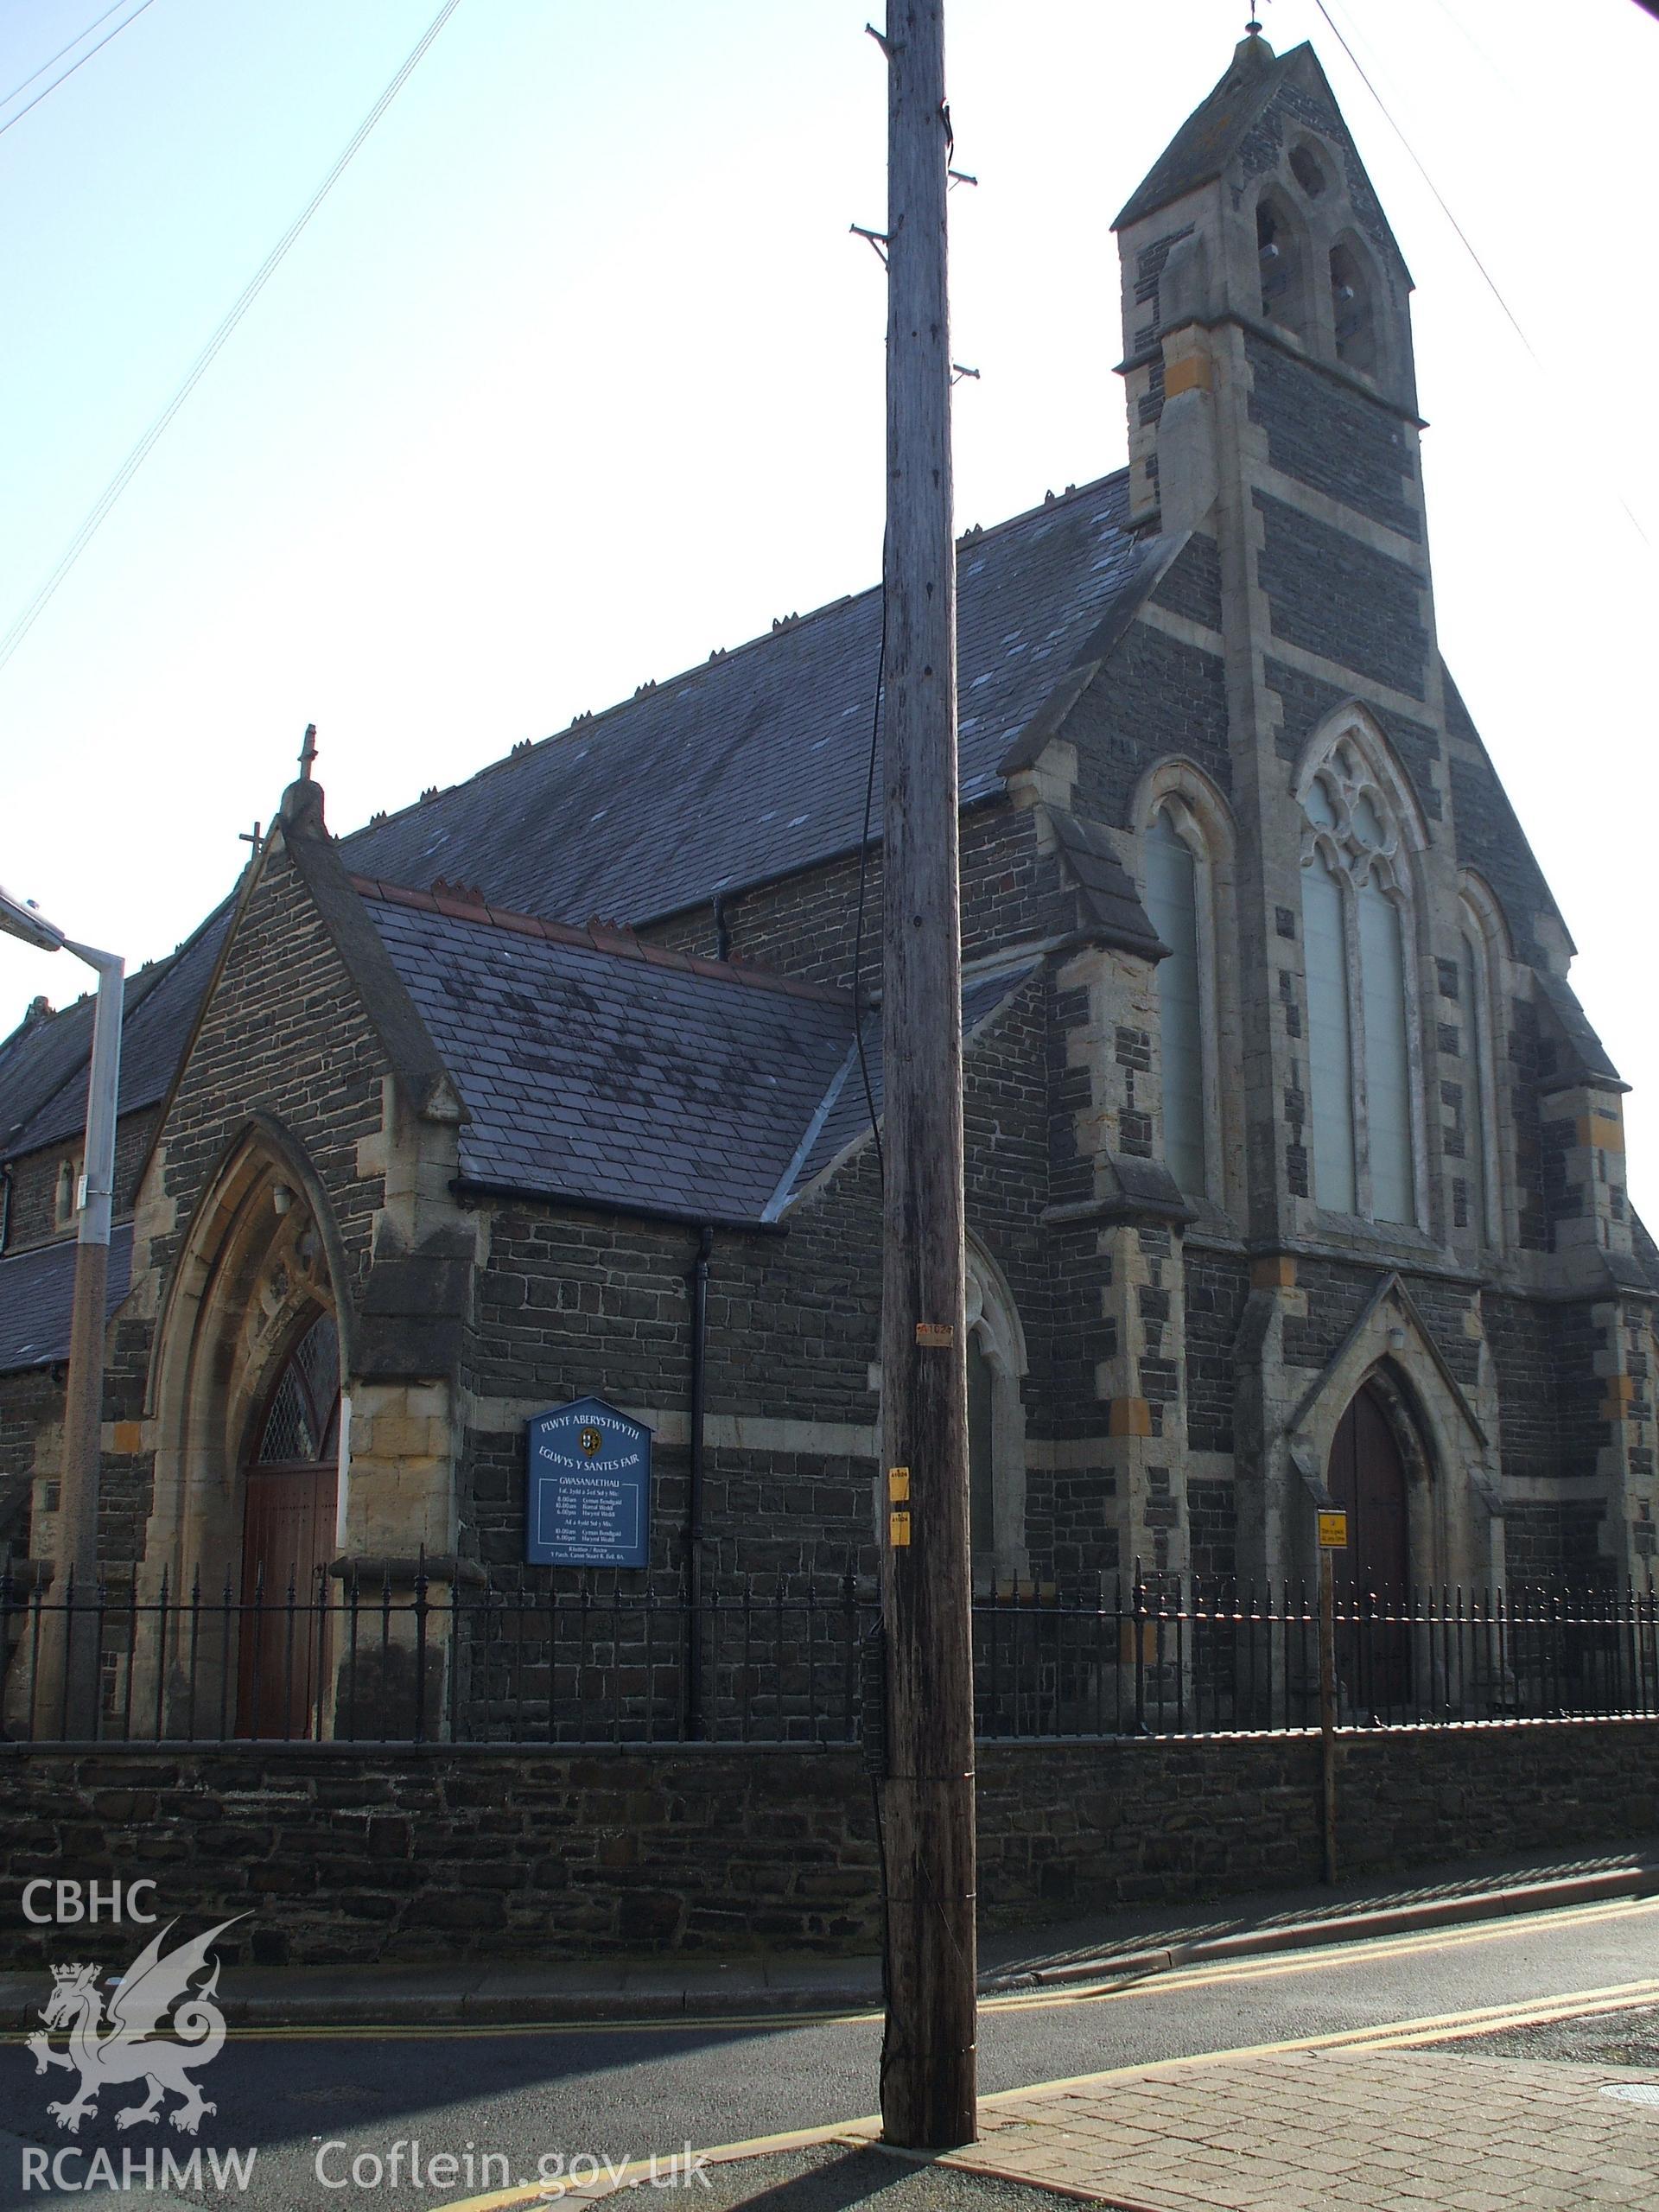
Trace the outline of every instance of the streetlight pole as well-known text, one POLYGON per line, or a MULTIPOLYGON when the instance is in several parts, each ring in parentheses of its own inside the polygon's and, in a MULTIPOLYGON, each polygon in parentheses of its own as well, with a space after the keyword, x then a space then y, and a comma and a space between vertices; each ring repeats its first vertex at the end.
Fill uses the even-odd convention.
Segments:
POLYGON ((96 969, 98 977, 62 1441, 54 1603, 44 1621, 36 1706, 47 1726, 73 1740, 91 1740, 98 1732, 99 1705, 96 1586, 106 1294, 111 1224, 124 970, 121 957, 71 939, 32 906, 0 889, 0 931, 48 952, 66 949, 96 969))

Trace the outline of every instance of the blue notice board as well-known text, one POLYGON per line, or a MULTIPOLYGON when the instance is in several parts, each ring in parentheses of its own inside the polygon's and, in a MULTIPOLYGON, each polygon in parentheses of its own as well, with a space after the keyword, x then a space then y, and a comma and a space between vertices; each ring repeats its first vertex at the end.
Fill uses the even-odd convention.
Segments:
POLYGON ((526 1559, 529 1563, 639 1568, 648 1564, 652 1431, 598 1398, 588 1397, 544 1413, 528 1422, 526 1559))

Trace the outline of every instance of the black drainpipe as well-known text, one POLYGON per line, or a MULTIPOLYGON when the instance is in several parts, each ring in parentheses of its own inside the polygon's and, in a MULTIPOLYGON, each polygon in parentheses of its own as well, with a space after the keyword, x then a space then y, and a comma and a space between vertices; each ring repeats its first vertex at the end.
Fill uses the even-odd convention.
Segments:
POLYGON ((703 1732, 702 1649, 704 1438, 708 1284, 714 1233, 711 1225, 701 1230, 696 1258, 688 1280, 691 1292, 690 1393, 688 1505, 686 1534, 687 1591, 684 1703, 685 1733, 690 1740, 700 1739, 703 1732))
POLYGON ((9 1243, 12 1206, 13 1184, 12 1172, 9 1166, 0 1167, 0 1254, 3 1254, 9 1243))
POLYGON ((715 957, 722 963, 729 957, 731 948, 731 934, 727 917, 724 893, 715 893, 712 902, 712 911, 716 938, 715 957))

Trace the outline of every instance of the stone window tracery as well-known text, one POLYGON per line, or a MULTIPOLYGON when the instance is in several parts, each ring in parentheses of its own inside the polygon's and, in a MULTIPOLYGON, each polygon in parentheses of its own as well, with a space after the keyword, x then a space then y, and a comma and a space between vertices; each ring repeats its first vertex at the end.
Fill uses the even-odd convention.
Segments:
POLYGON ((1327 180, 1322 158, 1309 141, 1300 141, 1291 149, 1288 166, 1298 186, 1311 199, 1319 199, 1327 188, 1327 180))
POLYGON ((1399 810, 1351 731, 1338 736, 1306 782, 1302 840, 1303 911, 1309 1027, 1308 1069, 1314 1198, 1326 1210, 1407 1225, 1420 1222, 1414 992, 1411 969, 1411 890, 1399 810))

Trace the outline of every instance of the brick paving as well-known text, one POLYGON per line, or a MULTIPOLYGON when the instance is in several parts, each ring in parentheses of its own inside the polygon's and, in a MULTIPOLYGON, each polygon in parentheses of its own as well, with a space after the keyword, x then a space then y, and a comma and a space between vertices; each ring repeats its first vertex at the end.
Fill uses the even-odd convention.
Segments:
POLYGON ((1275 2054, 1201 2064, 1171 2064, 988 2101, 982 2109, 982 2139, 949 2163, 1149 2212, 1556 2212, 1659 2204, 1659 2111, 1602 2094, 1609 2082, 1659 2083, 1659 2075, 1621 2069, 1415 2051, 1339 2050, 1275 2054))

